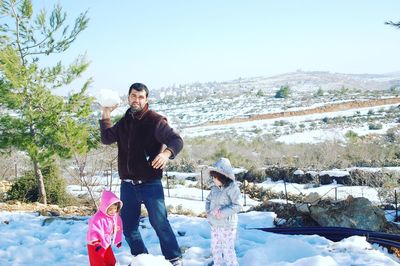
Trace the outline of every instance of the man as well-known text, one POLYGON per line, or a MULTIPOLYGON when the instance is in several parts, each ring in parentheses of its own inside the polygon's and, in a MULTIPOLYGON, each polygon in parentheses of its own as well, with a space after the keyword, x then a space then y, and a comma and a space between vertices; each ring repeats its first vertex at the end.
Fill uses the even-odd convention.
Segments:
POLYGON ((144 204, 148 212, 149 220, 159 239, 162 253, 173 265, 182 265, 181 252, 167 217, 167 212, 164 200, 164 194, 161 180, 163 170, 169 160, 174 158, 183 147, 183 140, 168 124, 164 117, 149 109, 148 100, 149 89, 143 84, 134 82, 129 89, 128 100, 130 107, 122 118, 112 127, 110 114, 117 107, 102 107, 102 119, 100 120, 101 140, 103 144, 111 144, 117 141, 118 149, 118 170, 121 180, 120 197, 124 205, 120 212, 123 223, 123 232, 126 240, 130 246, 131 254, 135 256, 144 253, 148 253, 138 229, 141 211, 141 204, 144 204))

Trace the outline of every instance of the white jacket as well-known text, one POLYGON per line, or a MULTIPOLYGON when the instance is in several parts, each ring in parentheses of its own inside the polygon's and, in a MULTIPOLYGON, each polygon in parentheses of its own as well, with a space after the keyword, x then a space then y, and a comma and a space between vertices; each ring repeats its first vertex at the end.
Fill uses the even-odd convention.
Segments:
POLYGON ((217 185, 213 185, 209 194, 206 199, 206 206, 207 218, 210 224, 214 227, 230 227, 235 228, 237 227, 238 219, 237 213, 242 210, 242 206, 240 203, 241 194, 238 186, 234 180, 226 187, 219 188, 217 185), (221 219, 217 219, 211 212, 216 209, 219 209, 222 217, 221 219))

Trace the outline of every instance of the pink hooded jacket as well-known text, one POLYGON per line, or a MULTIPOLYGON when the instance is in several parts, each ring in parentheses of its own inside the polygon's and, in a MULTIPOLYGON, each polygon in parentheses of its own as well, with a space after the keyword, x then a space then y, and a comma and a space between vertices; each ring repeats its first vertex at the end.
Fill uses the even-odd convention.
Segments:
POLYGON ((89 227, 87 235, 87 240, 88 244, 92 244, 96 242, 100 242, 100 244, 105 250, 112 244, 119 244, 122 240, 122 221, 119 214, 117 212, 115 215, 111 216, 107 214, 107 210, 109 206, 115 203, 120 202, 122 208, 122 202, 115 194, 110 191, 104 190, 102 194, 99 210, 95 213, 93 217, 89 219, 89 227))

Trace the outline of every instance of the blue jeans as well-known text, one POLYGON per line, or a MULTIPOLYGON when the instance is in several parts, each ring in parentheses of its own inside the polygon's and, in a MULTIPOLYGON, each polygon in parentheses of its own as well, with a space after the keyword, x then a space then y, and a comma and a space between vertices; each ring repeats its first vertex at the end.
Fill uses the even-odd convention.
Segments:
POLYGON ((130 246, 131 254, 135 256, 144 253, 148 253, 148 251, 144 244, 143 240, 139 231, 139 225, 141 210, 141 204, 144 204, 148 213, 150 223, 154 229, 159 239, 162 253, 166 259, 170 260, 179 257, 182 255, 174 233, 167 218, 167 212, 164 199, 164 193, 161 180, 152 181, 137 185, 122 181, 121 184, 120 191, 121 201, 123 202, 123 206, 121 210, 121 216, 123 223, 123 232, 126 240, 130 246))

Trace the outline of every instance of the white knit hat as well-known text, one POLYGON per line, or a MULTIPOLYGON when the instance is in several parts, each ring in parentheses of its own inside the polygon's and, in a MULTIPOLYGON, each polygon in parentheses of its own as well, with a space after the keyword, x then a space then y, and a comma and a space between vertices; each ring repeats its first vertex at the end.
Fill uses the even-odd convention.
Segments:
POLYGON ((233 172, 233 169, 229 160, 230 159, 225 158, 221 158, 210 167, 207 168, 207 174, 210 175, 210 172, 213 171, 217 172, 233 180, 235 180, 235 176, 233 172))

